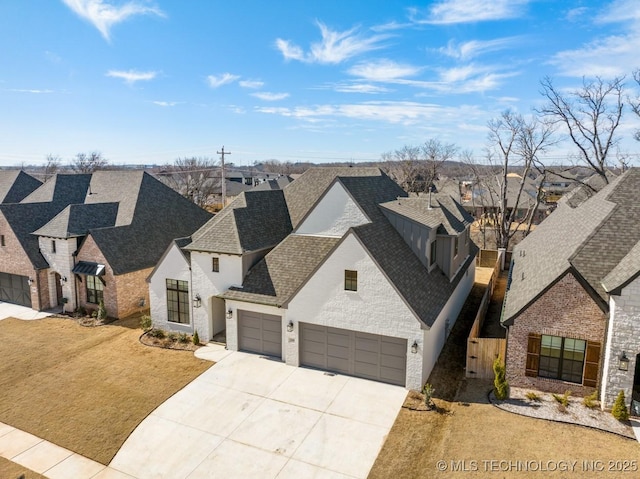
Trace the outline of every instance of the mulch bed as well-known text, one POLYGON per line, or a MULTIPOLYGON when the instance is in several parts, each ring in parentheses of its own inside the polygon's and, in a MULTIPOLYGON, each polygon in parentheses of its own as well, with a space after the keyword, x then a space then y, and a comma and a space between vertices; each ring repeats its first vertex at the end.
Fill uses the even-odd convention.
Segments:
POLYGON ((187 341, 180 341, 177 337, 173 338, 168 336, 161 338, 155 337, 149 334, 149 330, 140 336, 140 341, 143 345, 168 349, 190 351, 196 351, 201 345, 194 345, 190 336, 189 336, 187 341))

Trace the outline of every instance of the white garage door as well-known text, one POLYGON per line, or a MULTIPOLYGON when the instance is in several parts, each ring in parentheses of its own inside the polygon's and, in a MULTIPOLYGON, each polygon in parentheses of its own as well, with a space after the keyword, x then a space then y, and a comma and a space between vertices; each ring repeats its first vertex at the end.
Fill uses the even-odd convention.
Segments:
POLYGON ((282 331, 281 327, 282 321, 281 317, 273 315, 252 312, 250 311, 238 310, 238 327, 239 349, 252 352, 274 356, 282 358, 282 331))
POLYGON ((393 384, 404 386, 406 381, 406 366, 407 340, 403 339, 358 332, 342 329, 320 326, 300 322, 300 363, 304 365, 393 384))

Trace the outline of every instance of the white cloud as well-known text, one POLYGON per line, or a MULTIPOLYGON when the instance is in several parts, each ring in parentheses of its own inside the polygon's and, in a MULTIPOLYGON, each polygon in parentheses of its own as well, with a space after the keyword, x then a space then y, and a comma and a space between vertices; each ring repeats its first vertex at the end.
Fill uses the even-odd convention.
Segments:
POLYGON ((240 78, 238 75, 234 75, 229 73, 224 73, 219 75, 210 75, 206 78, 208 83, 211 88, 217 88, 223 85, 235 82, 237 80, 240 78))
POLYGON ((153 71, 147 72, 140 72, 133 70, 125 71, 121 71, 111 70, 105 75, 110 77, 123 79, 127 84, 133 84, 139 81, 148 81, 153 79, 157 76, 157 72, 153 71))
POLYGON ((160 9, 154 6, 146 6, 135 1, 129 1, 119 6, 115 6, 102 0, 62 0, 67 6, 79 16, 87 20, 95 26, 106 40, 110 41, 110 30, 116 24, 122 22, 131 17, 137 15, 154 15, 162 17, 166 16, 160 9))
POLYGON ((239 81, 239 85, 243 88, 254 89, 258 89, 263 87, 264 86, 264 82, 256 80, 241 80, 243 81, 239 81))
POLYGON ((640 4, 635 0, 616 0, 611 3, 604 11, 603 13, 595 18, 595 23, 611 23, 626 22, 630 23, 640 21, 640 4))
POLYGON ((441 121, 445 119, 464 118, 467 122, 484 114, 475 106, 448 107, 434 104, 401 101, 397 102, 389 101, 387 102, 367 102, 356 104, 328 105, 319 105, 312 107, 297 107, 293 108, 271 107, 256 108, 257 112, 295 118, 310 122, 316 122, 322 120, 330 120, 337 117, 361 120, 377 121, 395 124, 412 125, 421 124, 426 121, 441 121))
POLYGON ((426 12, 413 8, 409 9, 409 17, 414 23, 423 24, 446 24, 469 23, 500 20, 520 17, 523 11, 523 7, 527 5, 530 0, 442 0, 432 5, 426 12))
POLYGON ((321 32, 322 40, 311 45, 309 51, 305 53, 303 49, 287 40, 278 38, 275 44, 286 60, 296 60, 309 63, 332 64, 337 64, 363 53, 382 48, 381 42, 389 37, 386 35, 378 35, 367 36, 359 33, 357 27, 341 32, 332 30, 318 20, 316 23, 321 32))
POLYGON ((392 91, 387 88, 381 86, 364 83, 340 83, 332 86, 331 87, 334 91, 342 93, 352 93, 373 94, 384 93, 392 91))
POLYGON ((181 103, 182 102, 177 102, 157 101, 153 101, 152 103, 158 106, 165 107, 172 107, 177 105, 181 103))
POLYGON ((520 38, 514 36, 484 41, 478 40, 473 40, 457 44, 452 39, 447 45, 447 47, 443 47, 438 50, 441 53, 450 57, 462 60, 468 60, 483 54, 505 49, 514 45, 520 38))
POLYGON ((348 74, 355 76, 371 81, 375 81, 384 82, 415 75, 421 72, 422 68, 411 65, 401 64, 388 60, 382 60, 359 63, 348 70, 348 74))
POLYGON ((285 99, 289 97, 289 93, 282 93, 262 92, 255 92, 250 95, 262 100, 267 101, 277 101, 285 99))
POLYGON ((47 89, 42 90, 40 89, 9 89, 8 91, 19 93, 41 94, 49 94, 54 92, 53 90, 47 89))

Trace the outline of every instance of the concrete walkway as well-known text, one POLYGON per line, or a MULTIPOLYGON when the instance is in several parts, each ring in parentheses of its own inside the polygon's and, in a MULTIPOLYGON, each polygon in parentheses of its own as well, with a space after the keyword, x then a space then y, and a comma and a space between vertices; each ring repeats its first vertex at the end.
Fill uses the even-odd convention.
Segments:
POLYGON ((52 313, 44 312, 40 312, 33 309, 18 305, 4 302, 0 302, 0 320, 2 320, 11 317, 24 320, 30 320, 39 319, 50 316, 52 313))

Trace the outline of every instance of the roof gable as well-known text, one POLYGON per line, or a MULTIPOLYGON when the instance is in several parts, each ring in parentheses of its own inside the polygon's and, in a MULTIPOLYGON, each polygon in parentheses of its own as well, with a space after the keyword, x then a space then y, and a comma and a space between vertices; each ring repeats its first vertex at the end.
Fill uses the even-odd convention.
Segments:
POLYGON ((341 237, 352 227, 362 225, 370 222, 370 220, 345 188, 340 179, 336 178, 333 183, 325 192, 314 206, 300 223, 294 233, 326 236, 341 237))
POLYGON ((21 170, 0 170, 0 203, 18 203, 42 185, 42 182, 21 170))

